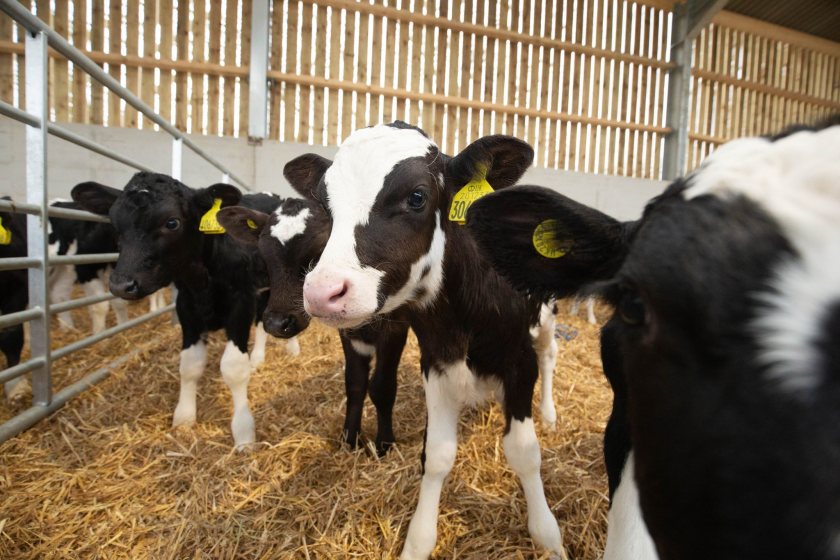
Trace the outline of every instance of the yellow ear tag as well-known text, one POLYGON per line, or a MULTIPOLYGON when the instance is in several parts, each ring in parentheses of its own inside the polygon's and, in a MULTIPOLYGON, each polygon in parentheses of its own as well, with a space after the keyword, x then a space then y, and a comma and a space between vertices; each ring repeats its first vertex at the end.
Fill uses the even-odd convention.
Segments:
POLYGON ((220 198, 215 198, 213 205, 202 217, 200 222, 199 231, 208 234, 221 234, 225 233, 225 230, 217 220, 217 214, 221 207, 222 201, 220 198))
POLYGON ((2 218, 0 218, 0 245, 9 245, 12 240, 12 234, 11 230, 4 227, 2 222, 2 218))
POLYGON ((247 219, 246 222, 247 226, 251 229, 254 230, 258 229, 258 227, 256 223, 252 220, 251 219, 247 219))
POLYGON ((535 229, 532 238, 533 245, 539 254, 550 259, 555 259, 565 256, 571 248, 571 240, 557 239, 558 221, 551 219, 542 221, 535 229))
POLYGON ((476 176, 459 190, 453 197, 448 218, 451 221, 464 225, 466 220, 466 214, 468 209, 475 201, 488 194, 495 192, 486 179, 486 169, 480 169, 476 176))

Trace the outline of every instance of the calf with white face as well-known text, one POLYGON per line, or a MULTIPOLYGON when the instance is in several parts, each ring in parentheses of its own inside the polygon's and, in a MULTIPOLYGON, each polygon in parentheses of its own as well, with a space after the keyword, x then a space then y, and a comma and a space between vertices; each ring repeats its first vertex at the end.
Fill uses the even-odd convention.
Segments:
POLYGON ((454 220, 463 219, 463 209, 475 194, 512 185, 533 161, 533 149, 512 137, 492 136, 478 140, 452 159, 442 153, 422 131, 401 122, 354 131, 341 145, 333 162, 309 157, 309 166, 301 166, 299 186, 308 190, 325 205, 333 222, 330 236, 318 265, 305 277, 304 304, 306 311, 326 324, 341 328, 353 328, 396 310, 404 311, 419 341, 428 415, 419 502, 408 530, 402 558, 427 558, 435 547, 439 501, 443 483, 453 464, 456 456, 458 418, 463 408, 480 402, 495 392, 502 402, 506 419, 504 447, 508 461, 521 480, 528 508, 528 528, 536 544, 562 556, 563 550, 560 531, 547 503, 540 475, 540 450, 530 412, 539 365, 528 328, 539 321, 540 302, 518 295, 479 252, 468 230, 454 220))
MULTIPOLYGON (((262 315, 267 332, 282 339, 297 335, 309 325, 310 318, 303 308, 303 290, 304 278, 321 256, 330 233, 330 221, 320 203, 311 199, 285 198, 272 214, 238 206, 223 208, 217 217, 230 235, 244 244, 257 247, 268 271, 270 290, 267 307, 262 315)), ((397 388, 397 370, 407 335, 408 324, 396 317, 354 329, 339 329, 345 357, 345 378, 347 405, 343 435, 347 444, 354 448, 361 443, 361 422, 365 398, 368 392, 377 410, 378 428, 375 444, 378 453, 382 456, 395 441, 392 424, 392 414, 397 388), (376 359, 373 377, 369 381, 370 365, 374 355, 376 359)), ((293 185, 297 181, 298 166, 318 161, 302 158, 286 166, 283 172, 293 185)))
POLYGON ((192 189, 165 175, 142 172, 134 175, 123 191, 91 183, 77 185, 72 192, 73 198, 91 212, 109 216, 118 236, 121 253, 109 280, 112 294, 131 300, 140 299, 174 282, 177 289, 176 308, 182 331, 182 347, 180 365, 181 383, 179 400, 173 416, 173 426, 187 425, 195 422, 197 385, 207 361, 206 337, 209 331, 224 329, 228 342, 220 363, 221 373, 231 392, 234 410, 231 425, 235 444, 239 449, 255 442, 255 425, 248 403, 247 389, 252 367, 260 362, 264 355, 265 334, 257 324, 257 344, 249 360, 248 345, 251 324, 259 321, 266 296, 258 297, 258 289, 268 286, 263 264, 255 250, 244 248, 226 235, 201 232, 203 219, 219 208, 239 203, 266 211, 272 211, 280 200, 275 196, 263 194, 242 195, 234 186, 219 184, 203 189, 192 189))
POLYGON ((467 224, 498 269, 529 293, 568 296, 591 282, 616 308, 602 335, 603 365, 616 397, 604 440, 611 499, 607 558, 680 560, 788 558, 826 560, 840 558, 840 310, 840 118, 834 126, 766 138, 739 139, 720 148, 692 175, 671 185, 664 194, 649 203, 640 222, 621 223, 550 190, 537 187, 519 187, 485 197, 470 208, 467 224), (534 238, 540 237, 557 249, 549 259, 535 248, 534 238))

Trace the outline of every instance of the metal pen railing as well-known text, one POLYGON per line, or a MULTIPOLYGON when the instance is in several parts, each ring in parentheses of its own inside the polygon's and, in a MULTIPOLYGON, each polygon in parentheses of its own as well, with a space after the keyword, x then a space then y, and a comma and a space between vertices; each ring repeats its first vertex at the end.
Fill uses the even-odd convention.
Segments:
POLYGON ((0 9, 25 29, 25 111, 0 101, 0 114, 26 124, 26 203, 0 200, 0 211, 27 214, 27 257, 0 259, 0 270, 28 269, 29 307, 23 311, 0 316, 0 329, 26 322, 30 324, 30 359, 0 372, 0 384, 10 381, 28 373, 32 374, 33 405, 0 426, 0 442, 7 440, 51 414, 71 399, 108 376, 111 371, 139 351, 120 357, 55 394, 52 388, 52 362, 173 310, 172 304, 57 349, 50 349, 50 317, 55 314, 113 299, 111 294, 94 295, 54 304, 49 301, 48 276, 50 266, 115 262, 119 255, 115 253, 49 257, 47 229, 49 217, 108 222, 107 218, 82 211, 49 206, 47 179, 47 135, 50 134, 137 170, 152 171, 151 167, 48 121, 47 98, 48 77, 47 50, 52 48, 138 111, 172 137, 172 161, 170 175, 181 180, 184 145, 221 172, 223 182, 234 181, 247 191, 251 187, 211 156, 46 24, 15 0, 0 0, 0 9))

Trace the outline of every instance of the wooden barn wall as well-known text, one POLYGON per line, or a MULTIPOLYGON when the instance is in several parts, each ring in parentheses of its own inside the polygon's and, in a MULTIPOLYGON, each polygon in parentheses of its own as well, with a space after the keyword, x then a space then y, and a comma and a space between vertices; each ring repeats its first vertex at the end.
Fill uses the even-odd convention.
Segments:
MULTIPOLYGON (((537 166, 659 179, 664 133, 671 17, 667 1, 585 0, 273 0, 271 7, 271 42, 269 56, 269 139, 333 146, 355 128, 402 118, 427 130, 449 154, 483 134, 502 133, 518 136, 535 146, 537 166)), ((251 0, 23 0, 24 4, 165 117, 190 134, 247 136, 251 0)), ((689 167, 693 167, 722 142, 736 136, 773 131, 788 122, 813 119, 840 109, 840 46, 725 13, 697 38, 693 71, 689 167)), ((50 58, 50 109, 54 120, 148 129, 151 123, 62 58, 50 58)), ((0 15, 0 99, 21 106, 23 102, 22 35, 6 15, 0 15)))

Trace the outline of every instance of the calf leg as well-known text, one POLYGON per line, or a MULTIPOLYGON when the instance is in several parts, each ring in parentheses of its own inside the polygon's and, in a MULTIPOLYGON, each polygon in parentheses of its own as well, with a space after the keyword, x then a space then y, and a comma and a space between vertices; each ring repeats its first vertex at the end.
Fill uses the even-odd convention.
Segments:
POLYGON ((422 458, 424 471, 421 483, 418 504, 410 523, 404 547, 401 554, 401 560, 425 559, 430 556, 436 544, 438 515, 441 490, 446 477, 454 464, 457 450, 457 431, 458 419, 462 406, 453 390, 448 375, 449 371, 457 367, 467 368, 465 362, 459 362, 441 371, 434 369, 424 374, 424 385, 427 407, 427 424, 424 453, 422 458))
MULTIPOLYGON (((9 368, 19 364, 22 350, 24 343, 23 326, 19 324, 0 331, 0 349, 6 357, 6 367, 9 368)), ((31 391, 31 386, 26 376, 22 376, 5 382, 4 387, 6 398, 10 404, 14 404, 25 398, 31 391)))
POLYGON ((369 390, 369 395, 376 408, 378 426, 376 440, 377 453, 381 456, 385 454, 395 441, 395 437, 393 431, 392 416, 397 389, 397 372, 402 352, 406 342, 408 327, 404 326, 397 329, 384 331, 380 335, 376 351, 376 363, 369 390))
MULTIPOLYGON (((104 301, 91 305, 89 308, 92 324, 92 330, 94 334, 101 332, 106 329, 106 321, 109 305, 109 301, 104 301)), ((99 278, 95 278, 82 284, 82 287, 86 296, 90 296, 101 295, 107 292, 103 281, 99 278)))
POLYGON ((529 532, 534 542, 540 547, 553 552, 565 558, 559 526, 547 503, 540 474, 541 454, 531 415, 531 404, 536 373, 531 357, 527 362, 520 365, 520 375, 510 376, 513 382, 505 387, 506 434, 503 439, 503 446, 508 462, 520 480, 527 503, 529 532))
POLYGON ((596 324, 597 320, 594 311, 594 305, 595 301, 594 297, 587 297, 587 319, 590 324, 596 324))
MULTIPOLYGON (((76 280, 76 273, 75 268, 71 265, 62 265, 54 268, 50 278, 50 300, 51 304, 61 303, 69 300, 72 292, 73 286, 76 280)), ((74 328, 74 321, 71 312, 67 311, 58 314, 59 325, 61 329, 74 328)))
POLYGON ((235 447, 242 450, 256 441, 254 419, 249 407, 248 395, 247 391, 251 373, 251 366, 247 351, 247 342, 238 344, 232 340, 228 340, 221 362, 220 367, 223 378, 231 393, 234 408, 231 426, 235 447))
POLYGON ((370 362, 375 350, 373 346, 359 340, 351 339, 340 331, 340 336, 345 358, 345 386, 347 399, 345 421, 343 431, 343 438, 351 448, 357 447, 360 442, 361 423, 364 401, 367 393, 368 379, 370 368, 370 362))
POLYGON ((267 339, 267 334, 263 327, 263 323, 261 321, 256 324, 255 333, 255 340, 253 349, 250 356, 250 360, 251 366, 255 368, 260 366, 265 361, 265 350, 267 339))
POLYGON ((196 419, 196 402, 198 382, 204 371, 207 359, 206 345, 203 340, 196 337, 188 342, 184 341, 184 348, 181 352, 179 370, 181 378, 179 400, 174 412, 172 423, 173 427, 193 424, 196 419))
POLYGON ((538 359, 539 373, 541 381, 541 396, 540 407, 541 417, 547 429, 555 428, 557 414, 553 397, 553 380, 558 349, 556 340, 554 336, 555 322, 555 316, 550 306, 542 304, 540 314, 540 322, 531 332, 533 343, 538 359))
POLYGON ((297 336, 295 336, 288 339, 286 343, 286 351, 292 356, 298 356, 301 352, 297 336))

